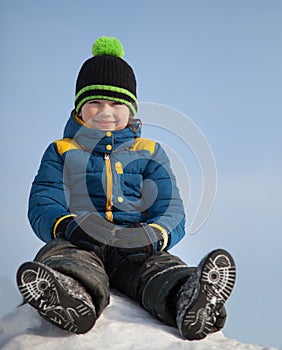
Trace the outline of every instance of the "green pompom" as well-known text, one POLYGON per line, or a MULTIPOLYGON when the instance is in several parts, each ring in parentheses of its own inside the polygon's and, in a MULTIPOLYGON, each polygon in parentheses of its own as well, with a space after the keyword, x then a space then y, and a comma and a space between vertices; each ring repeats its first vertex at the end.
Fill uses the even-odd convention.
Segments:
POLYGON ((122 45, 120 41, 114 37, 109 37, 103 36, 101 37, 95 41, 92 47, 92 52, 93 56, 111 56, 118 57, 122 58, 124 55, 124 50, 122 45))

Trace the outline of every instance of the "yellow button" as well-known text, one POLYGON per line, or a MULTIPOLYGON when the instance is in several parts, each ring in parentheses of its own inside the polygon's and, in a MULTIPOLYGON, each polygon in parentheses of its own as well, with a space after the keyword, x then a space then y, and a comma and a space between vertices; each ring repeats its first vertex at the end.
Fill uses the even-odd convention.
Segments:
POLYGON ((108 132, 107 130, 106 135, 108 137, 112 136, 112 134, 109 130, 108 132))
POLYGON ((124 201, 123 197, 119 196, 117 199, 119 203, 122 203, 124 201))
POLYGON ((108 144, 107 146, 106 144, 106 148, 108 151, 112 150, 112 145, 108 144))

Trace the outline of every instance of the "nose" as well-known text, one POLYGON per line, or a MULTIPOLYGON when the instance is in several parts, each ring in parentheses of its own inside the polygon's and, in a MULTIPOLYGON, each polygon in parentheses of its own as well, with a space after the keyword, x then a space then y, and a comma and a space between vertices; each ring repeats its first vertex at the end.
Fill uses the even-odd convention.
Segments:
POLYGON ((106 117, 107 116, 112 116, 113 110, 112 106, 111 105, 108 101, 102 101, 104 102, 100 104, 100 113, 98 114, 102 115, 106 117))

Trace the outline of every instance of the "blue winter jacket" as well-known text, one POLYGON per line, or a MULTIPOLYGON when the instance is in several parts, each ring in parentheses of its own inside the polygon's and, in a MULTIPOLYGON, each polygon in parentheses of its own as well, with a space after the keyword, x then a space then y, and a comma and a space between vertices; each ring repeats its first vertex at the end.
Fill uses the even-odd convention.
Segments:
POLYGON ((103 131, 89 128, 72 114, 67 123, 64 132, 64 138, 56 141, 49 145, 43 156, 39 170, 32 185, 29 202, 28 216, 33 229, 37 236, 46 243, 54 238, 52 232, 56 221, 61 217, 70 214, 80 215, 91 212, 99 214, 118 225, 129 226, 134 223, 155 223, 163 227, 169 234, 168 249, 175 245, 184 235, 184 227, 185 217, 183 205, 166 153, 160 145, 154 141, 140 137, 140 128, 135 132, 129 126, 122 130, 111 131, 103 131))

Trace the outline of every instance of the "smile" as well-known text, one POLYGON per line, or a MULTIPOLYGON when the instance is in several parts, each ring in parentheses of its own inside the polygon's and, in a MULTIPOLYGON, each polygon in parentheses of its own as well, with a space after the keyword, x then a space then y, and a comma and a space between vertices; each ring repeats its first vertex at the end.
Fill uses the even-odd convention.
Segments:
POLYGON ((93 121, 99 124, 102 124, 107 125, 115 123, 115 121, 101 120, 95 120, 93 121))

